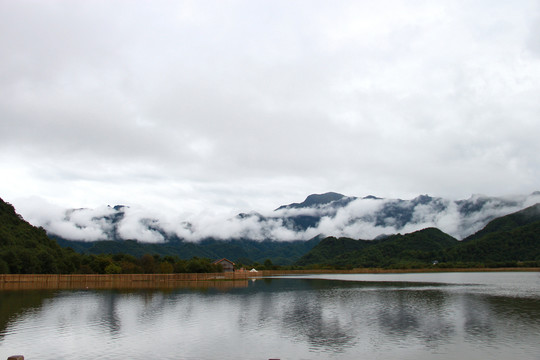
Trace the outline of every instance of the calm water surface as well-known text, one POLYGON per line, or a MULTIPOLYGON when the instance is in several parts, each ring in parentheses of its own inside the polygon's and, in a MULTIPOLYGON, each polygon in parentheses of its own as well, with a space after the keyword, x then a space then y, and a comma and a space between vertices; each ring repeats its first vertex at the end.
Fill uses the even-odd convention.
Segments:
POLYGON ((370 275, 325 275, 260 279, 243 283, 227 289, 179 289, 163 291, 66 290, 62 291, 0 291, 0 360, 14 354, 23 354, 27 360, 44 359, 271 359, 540 359, 540 273, 509 272, 505 273, 376 274, 370 275))

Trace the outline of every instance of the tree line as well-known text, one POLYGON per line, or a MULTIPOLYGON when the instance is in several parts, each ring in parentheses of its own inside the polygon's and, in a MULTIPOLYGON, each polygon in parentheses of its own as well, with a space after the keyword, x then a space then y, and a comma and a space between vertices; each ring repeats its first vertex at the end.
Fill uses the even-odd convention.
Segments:
POLYGON ((18 246, 7 246, 0 251, 0 273, 9 274, 141 274, 164 273, 196 273, 223 272, 221 264, 213 264, 210 259, 195 257, 189 260, 184 260, 177 257, 146 254, 138 258, 130 255, 120 254, 107 254, 93 255, 79 254, 70 249, 63 248, 55 249, 28 249, 18 246))

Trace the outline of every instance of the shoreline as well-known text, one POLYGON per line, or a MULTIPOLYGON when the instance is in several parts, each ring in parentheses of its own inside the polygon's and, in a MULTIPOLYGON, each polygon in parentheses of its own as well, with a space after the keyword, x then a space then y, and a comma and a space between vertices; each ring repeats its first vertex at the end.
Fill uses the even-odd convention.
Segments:
POLYGON ((166 282, 177 281, 198 281, 221 280, 233 280, 257 278, 282 274, 343 274, 412 273, 453 272, 540 272, 540 267, 501 267, 499 268, 430 268, 408 269, 364 268, 356 268, 348 270, 342 269, 322 269, 288 270, 260 270, 256 272, 244 271, 237 270, 233 272, 211 273, 180 273, 158 274, 0 274, 0 283, 9 282, 41 282, 46 281, 67 282, 90 281, 131 281, 135 282, 156 281, 166 282))
POLYGON ((176 274, 108 274, 88 275, 74 274, 70 275, 56 274, 0 274, 0 291, 37 290, 142 290, 204 289, 210 289, 227 290, 233 288, 247 287, 250 280, 280 276, 339 274, 390 274, 423 273, 479 272, 540 272, 540 268, 527 268, 467 268, 435 269, 431 268, 423 269, 382 269, 374 268, 343 270, 262 270, 255 273, 240 271, 228 273, 198 273, 176 274))
POLYGON ((540 272, 540 267, 504 267, 502 268, 432 268, 410 269, 395 269, 373 268, 359 268, 348 270, 317 269, 309 270, 263 270, 258 272, 263 274, 262 276, 288 275, 329 274, 369 274, 392 273, 422 273, 455 272, 540 272))
POLYGON ((500 268, 433 268, 411 269, 353 269, 354 273, 367 273, 365 274, 374 273, 423 273, 446 272, 540 272, 540 267, 504 267, 500 268))

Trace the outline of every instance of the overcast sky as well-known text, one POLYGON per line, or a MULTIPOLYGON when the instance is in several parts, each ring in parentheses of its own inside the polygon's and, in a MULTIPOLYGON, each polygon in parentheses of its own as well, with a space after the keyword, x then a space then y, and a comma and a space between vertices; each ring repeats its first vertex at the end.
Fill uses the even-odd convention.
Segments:
POLYGON ((0 0, 0 197, 14 204, 34 199, 65 207, 93 207, 118 204, 162 207, 188 213, 217 209, 233 212, 276 208, 280 205, 303 200, 308 194, 334 191, 353 196, 377 195, 381 197, 410 199, 421 193, 461 200, 477 193, 492 195, 527 194, 540 189, 540 2, 527 0, 369 1, 52 1, 0 0))

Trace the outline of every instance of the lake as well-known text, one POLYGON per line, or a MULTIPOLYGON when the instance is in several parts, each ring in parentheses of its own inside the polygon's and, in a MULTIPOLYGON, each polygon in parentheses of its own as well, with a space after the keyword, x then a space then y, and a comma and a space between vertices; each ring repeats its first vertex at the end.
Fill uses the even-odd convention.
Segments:
POLYGON ((23 354, 26 360, 45 359, 338 359, 540 359, 540 272, 510 272, 476 273, 457 273, 312 275, 279 277, 230 282, 218 287, 191 287, 160 290, 38 290, 0 291, 0 360, 15 354, 23 354))

